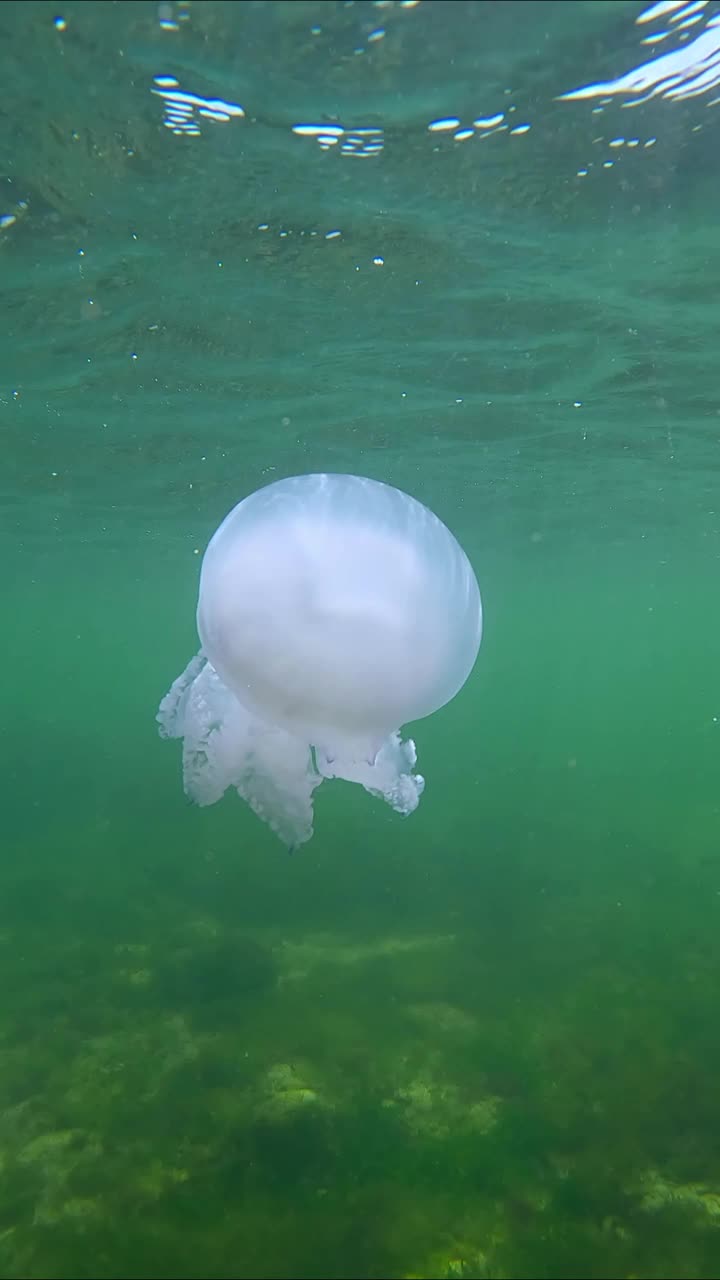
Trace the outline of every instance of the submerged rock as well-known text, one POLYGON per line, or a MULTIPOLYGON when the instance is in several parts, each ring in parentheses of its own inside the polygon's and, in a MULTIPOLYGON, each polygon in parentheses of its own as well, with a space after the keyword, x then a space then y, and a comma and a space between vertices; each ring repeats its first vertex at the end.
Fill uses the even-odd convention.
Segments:
POLYGON ((266 1073, 261 1086, 261 1097, 258 1114, 263 1118, 280 1121, 311 1109, 328 1110, 330 1105, 316 1086, 311 1083, 304 1072, 287 1063, 278 1063, 270 1067, 266 1073))

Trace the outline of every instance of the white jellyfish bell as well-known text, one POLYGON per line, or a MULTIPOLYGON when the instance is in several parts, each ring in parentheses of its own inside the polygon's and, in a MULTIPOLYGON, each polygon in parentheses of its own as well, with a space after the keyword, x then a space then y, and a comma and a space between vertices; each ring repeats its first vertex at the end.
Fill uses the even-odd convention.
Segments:
POLYGON ((280 480, 248 496, 231 511, 211 539, 202 561, 197 618, 201 649, 163 699, 157 716, 162 737, 183 738, 183 773, 185 793, 200 805, 214 804, 231 785, 290 848, 309 840, 313 832, 313 792, 323 779, 336 777, 356 782, 406 816, 417 807, 425 780, 413 770, 417 758, 413 740, 402 741, 398 729, 439 709, 461 689, 474 664, 482 637, 482 606, 476 576, 458 541, 431 511, 405 493, 370 479, 344 474, 312 474, 280 480))

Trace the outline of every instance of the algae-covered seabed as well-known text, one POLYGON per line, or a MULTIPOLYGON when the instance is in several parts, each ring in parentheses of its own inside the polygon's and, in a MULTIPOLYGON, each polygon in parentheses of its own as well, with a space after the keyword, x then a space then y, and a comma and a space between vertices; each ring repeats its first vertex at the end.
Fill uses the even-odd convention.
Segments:
POLYGON ((0 869, 0 1275, 11 1277, 718 1277, 720 1270, 718 661, 717 127, 703 97, 606 109, 554 101, 560 91, 622 73, 643 58, 634 4, 429 4, 79 5, 58 11, 42 2, 2 5, 2 79, 11 108, 0 120, 0 268, 7 328, 1 375, 3 540, 2 841, 0 869), (159 741, 153 717, 160 698, 192 653, 199 553, 222 516, 243 495, 276 476, 320 469, 357 471, 401 486, 431 505, 459 536, 478 571, 487 625, 477 670, 454 704, 412 729, 428 789, 406 822, 354 786, 326 782, 316 796, 316 837, 291 858, 235 796, 203 811, 183 801, 178 744, 159 741), (199 122, 200 134, 174 136, 152 83, 172 75, 183 92, 245 105, 246 117, 199 122), (344 156, 291 129, 314 120, 385 129, 383 152, 344 156), (484 117, 513 106, 530 131, 457 141, 426 126, 439 116, 484 117))

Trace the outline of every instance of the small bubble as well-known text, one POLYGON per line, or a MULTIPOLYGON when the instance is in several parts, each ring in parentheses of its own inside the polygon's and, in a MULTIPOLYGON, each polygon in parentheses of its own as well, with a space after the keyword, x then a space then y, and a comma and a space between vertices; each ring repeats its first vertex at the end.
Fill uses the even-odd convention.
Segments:
POLYGON ((62 32, 66 31, 68 26, 67 21, 63 16, 57 15, 53 20, 53 24, 58 31, 62 32))

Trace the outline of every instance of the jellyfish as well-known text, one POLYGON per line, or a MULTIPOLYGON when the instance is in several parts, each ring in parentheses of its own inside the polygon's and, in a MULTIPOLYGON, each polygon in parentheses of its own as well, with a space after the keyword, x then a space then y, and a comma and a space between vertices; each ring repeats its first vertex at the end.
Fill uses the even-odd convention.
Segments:
POLYGON ((405 816, 416 810, 425 782, 414 769, 417 758, 414 740, 400 737, 403 726, 432 714, 456 696, 474 667, 482 634, 482 605, 474 569, 453 534, 427 507, 398 489, 372 479, 346 474, 307 474, 279 480, 249 495, 231 510, 209 542, 202 561, 196 619, 201 648, 161 701, 157 717, 162 737, 183 739, 183 781, 186 794, 199 805, 213 805, 231 786, 291 850, 313 835, 313 793, 324 779, 340 778, 358 784, 405 816))

